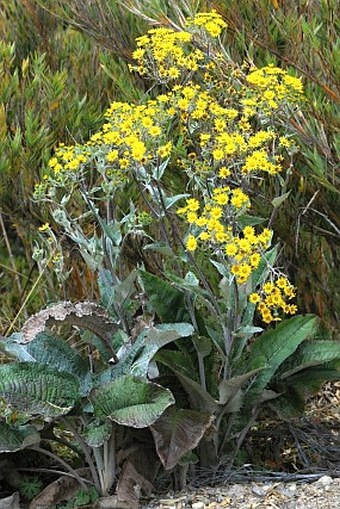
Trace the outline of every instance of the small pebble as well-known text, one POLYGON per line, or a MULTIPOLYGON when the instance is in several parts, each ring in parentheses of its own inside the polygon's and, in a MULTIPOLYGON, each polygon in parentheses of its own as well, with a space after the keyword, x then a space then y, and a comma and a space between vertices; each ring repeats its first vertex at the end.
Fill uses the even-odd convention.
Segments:
POLYGON ((204 509, 205 505, 203 502, 197 502, 192 504, 192 509, 204 509))
POLYGON ((324 475, 315 482, 315 484, 321 485, 326 487, 333 483, 333 481, 332 477, 325 475, 324 475))

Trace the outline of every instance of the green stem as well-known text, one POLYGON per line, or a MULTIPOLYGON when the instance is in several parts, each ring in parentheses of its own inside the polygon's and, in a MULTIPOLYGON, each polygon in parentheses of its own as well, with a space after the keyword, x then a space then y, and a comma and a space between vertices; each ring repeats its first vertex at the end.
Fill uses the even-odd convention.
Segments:
POLYGON ((104 496, 106 494, 105 487, 104 471, 103 458, 101 450, 103 448, 99 447, 93 447, 93 452, 95 460, 96 467, 96 471, 98 475, 98 478, 100 486, 99 492, 104 496))
POLYGON ((72 423, 71 424, 65 416, 61 420, 64 424, 67 429, 72 432, 83 452, 91 473, 96 490, 99 492, 101 491, 101 488, 98 475, 96 468, 89 451, 89 448, 72 423))
MULTIPOLYGON (((205 390, 207 389, 206 382, 205 369, 204 362, 204 358, 196 346, 196 344, 194 340, 193 342, 196 350, 198 362, 199 370, 200 382, 203 389, 205 390)), ((197 334, 199 334, 197 321, 196 318, 193 304, 189 295, 190 294, 186 294, 186 304, 190 315, 191 321, 195 330, 197 334)))
POLYGON ((104 485, 105 493, 108 493, 110 489, 114 482, 116 475, 116 461, 115 438, 115 429, 114 423, 110 439, 104 442, 104 485))

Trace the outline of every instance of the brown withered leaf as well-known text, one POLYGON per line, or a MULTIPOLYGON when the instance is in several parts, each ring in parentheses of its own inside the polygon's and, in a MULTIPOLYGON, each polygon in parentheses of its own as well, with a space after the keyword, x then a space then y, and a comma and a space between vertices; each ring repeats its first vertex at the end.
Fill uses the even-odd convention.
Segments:
POLYGON ((211 425, 214 419, 211 414, 192 410, 181 409, 177 409, 172 406, 166 410, 158 420, 150 427, 155 443, 157 452, 165 469, 170 470, 175 466, 183 455, 192 450, 198 445, 204 434, 211 425))
POLYGON ((69 301, 65 301, 53 305, 39 312, 32 316, 27 320, 22 328, 22 337, 20 341, 23 344, 30 343, 37 335, 37 334, 44 331, 46 327, 53 325, 67 324, 72 326, 75 325, 79 327, 90 331, 103 340, 115 358, 115 354, 111 346, 110 340, 112 335, 118 330, 118 326, 109 317, 105 309, 97 304, 88 301, 75 303, 69 301))
MULTIPOLYGON (((42 492, 33 499, 29 505, 29 509, 47 509, 56 505, 63 501, 70 500, 76 495, 79 490, 79 485, 78 480, 69 476, 62 476, 45 487, 42 492)), ((89 478, 89 469, 80 469, 76 472, 82 477, 89 478)))
POLYGON ((136 469, 134 465, 128 460, 125 463, 116 488, 118 502, 124 503, 124 507, 128 506, 132 509, 138 509, 140 497, 142 493, 149 496, 154 489, 153 485, 141 474, 136 469))

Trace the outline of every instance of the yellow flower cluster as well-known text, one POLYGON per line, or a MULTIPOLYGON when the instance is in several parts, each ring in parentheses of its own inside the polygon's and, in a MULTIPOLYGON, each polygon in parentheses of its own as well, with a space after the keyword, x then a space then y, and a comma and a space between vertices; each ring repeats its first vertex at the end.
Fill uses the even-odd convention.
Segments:
POLYGON ((83 145, 66 146, 62 144, 56 149, 55 154, 49 161, 49 175, 44 176, 45 183, 37 185, 36 190, 37 195, 47 189, 48 185, 66 184, 69 179, 80 177, 82 171, 91 166, 95 166, 99 172, 103 171, 106 179, 116 185, 124 184, 131 175, 131 171, 149 165, 155 165, 172 154, 173 144, 167 137, 167 127, 175 112, 168 106, 169 96, 160 96, 155 100, 151 100, 144 104, 140 105, 118 102, 112 103, 106 113, 106 121, 101 130, 93 135, 88 142, 83 145))
POLYGON ((198 71, 201 62, 205 59, 205 54, 199 49, 188 45, 192 39, 192 34, 186 31, 177 32, 169 28, 159 28, 151 30, 145 35, 136 40, 137 48, 133 53, 133 57, 136 61, 138 65, 130 66, 130 70, 137 71, 140 75, 150 77, 164 83, 174 80, 178 80, 186 71, 198 71))
MULTIPOLYGON (((182 167, 194 167, 195 173, 219 173, 222 168, 228 167, 228 177, 233 169, 238 178, 246 177, 250 174, 264 172, 273 175, 281 172, 283 168, 282 163, 284 159, 281 154, 283 150, 289 149, 292 145, 286 137, 280 135, 271 127, 264 129, 255 129, 249 125, 247 129, 244 128, 244 113, 242 104, 233 102, 233 108, 223 104, 221 97, 212 90, 205 90, 200 85, 188 82, 185 86, 176 85, 168 96, 172 111, 177 111, 181 125, 181 133, 196 142, 196 150, 186 155, 186 160, 180 163, 182 167)), ((245 94, 247 89, 242 88, 241 92, 245 94)))
POLYGON ((291 103, 301 102, 303 95, 303 87, 301 79, 290 75, 284 70, 271 65, 262 68, 253 70, 248 74, 246 79, 250 86, 247 96, 242 102, 249 112, 256 110, 260 110, 267 112, 278 109, 283 101, 288 101, 291 103))
POLYGON ((257 305, 256 307, 260 314, 263 321, 268 324, 273 321, 281 321, 280 314, 281 313, 294 315, 297 311, 297 306, 294 304, 289 304, 288 301, 295 297, 296 293, 296 289, 288 280, 285 276, 281 276, 273 282, 266 282, 259 293, 254 292, 249 297, 249 301, 257 305))
MULTIPOLYGON (((294 145, 285 135, 285 129, 275 119, 287 104, 293 105, 301 101, 303 91, 300 79, 289 75, 283 70, 270 65, 263 68, 246 70, 230 64, 223 66, 215 38, 219 36, 226 25, 220 15, 214 11, 198 14, 188 21, 184 32, 166 28, 158 28, 137 39, 137 49, 132 53, 137 65, 129 68, 166 85, 166 92, 140 104, 113 102, 106 113, 104 126, 85 143, 72 146, 60 145, 49 162, 46 174, 36 189, 36 197, 42 199, 47 195, 56 202, 67 190, 68 196, 84 181, 91 182, 90 193, 97 199, 105 200, 112 197, 116 190, 137 177, 146 193, 167 165, 186 172, 188 188, 192 190, 193 196, 200 196, 200 201, 192 196, 177 212, 187 227, 185 244, 187 251, 192 252, 199 248, 210 249, 223 258, 238 284, 244 284, 258 267, 263 254, 270 244, 272 233, 267 227, 257 233, 252 226, 241 227, 239 219, 250 208, 250 199, 244 191, 249 185, 251 177, 258 173, 276 175, 283 171, 285 160, 283 155, 290 154, 294 145), (61 189, 58 196, 55 188, 61 189)), ((295 314, 296 306, 286 302, 294 296, 294 289, 286 278, 281 277, 274 283, 267 283, 259 293, 253 293, 250 297, 266 323, 279 319, 279 312, 295 314)), ((149 219, 137 214, 139 223, 147 224, 149 219)), ((40 232, 48 231, 48 226, 41 225, 40 232)))
POLYGON ((187 199, 185 206, 177 210, 178 215, 185 217, 190 227, 196 229, 196 235, 190 233, 187 239, 186 246, 187 251, 195 251, 199 245, 219 250, 227 259, 231 271, 239 284, 245 283, 253 271, 258 268, 261 259, 261 255, 270 245, 272 233, 267 227, 258 236, 252 226, 247 226, 237 234, 237 227, 228 225, 236 222, 235 218, 239 210, 250 206, 249 197, 239 188, 231 189, 227 186, 214 189, 212 199, 204 205, 202 213, 200 213, 200 202, 194 198, 187 199))
POLYGON ((212 37, 218 37, 221 33, 223 29, 227 27, 227 24, 223 20, 221 16, 214 9, 210 12, 205 12, 196 14, 193 19, 188 21, 188 25, 189 27, 193 25, 200 28, 203 27, 208 33, 212 37))
POLYGON ((146 35, 136 39, 137 48, 132 55, 137 65, 130 65, 130 70, 137 71, 140 75, 155 79, 163 84, 174 80, 178 80, 183 77, 188 73, 205 70, 208 72, 205 77, 209 79, 209 70, 216 68, 211 56, 192 43, 195 29, 203 29, 209 37, 215 38, 219 36, 224 28, 227 26, 220 15, 214 10, 208 13, 200 13, 186 23, 188 30, 182 31, 176 31, 170 28, 163 27, 149 30, 146 35))
POLYGON ((108 163, 114 163, 111 169, 124 169, 128 167, 132 169, 151 162, 155 163, 160 158, 168 157, 172 150, 172 142, 166 140, 166 128, 174 113, 167 108, 168 97, 160 96, 155 100, 151 100, 144 104, 139 105, 117 102, 112 103, 106 114, 107 121, 104 125, 101 132, 93 136, 90 140, 89 145, 97 146, 102 143, 104 157, 108 163))

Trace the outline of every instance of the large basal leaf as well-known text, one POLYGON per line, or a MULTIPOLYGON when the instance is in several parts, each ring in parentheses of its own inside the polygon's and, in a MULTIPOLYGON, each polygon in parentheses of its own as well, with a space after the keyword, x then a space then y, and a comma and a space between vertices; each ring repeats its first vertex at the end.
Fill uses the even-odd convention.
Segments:
POLYGON ((130 375, 121 377, 104 387, 93 391, 90 398, 93 405, 95 415, 100 418, 107 417, 119 424, 136 428, 144 428, 149 426, 157 420, 168 406, 172 405, 175 401, 170 390, 164 388, 156 384, 145 381, 130 375))
POLYGON ((39 333, 44 331, 48 327, 52 325, 60 325, 65 323, 69 325, 75 325, 83 329, 91 331, 99 337, 112 352, 112 356, 116 356, 111 345, 111 337, 118 329, 118 325, 110 319, 105 309, 95 303, 89 302, 82 302, 74 303, 66 301, 51 306, 37 313, 29 318, 25 323, 21 331, 22 336, 21 343, 28 343, 34 339, 39 333))
POLYGON ((154 358, 156 362, 160 363, 168 367, 172 370, 176 370, 190 378, 198 381, 198 371, 196 370, 196 366, 193 362, 192 356, 187 352, 183 351, 162 349, 156 354, 154 358))
POLYGON ((324 365, 320 366, 311 367, 301 371, 287 378, 282 382, 283 388, 292 387, 301 394, 304 395, 307 393, 313 393, 317 392, 325 381, 340 380, 340 366, 331 362, 325 366, 324 365))
POLYGON ((61 371, 66 371, 76 375, 77 376, 82 376, 87 371, 88 367, 87 361, 84 359, 78 351, 73 349, 67 342, 57 335, 47 330, 46 332, 40 333, 26 346, 27 350, 36 362, 47 365, 61 371))
POLYGON ((277 327, 266 332, 256 339, 253 344, 249 354, 250 362, 248 363, 247 372, 259 367, 257 363, 259 358, 265 359, 266 365, 257 376, 246 396, 246 402, 252 406, 260 397, 262 392, 273 377, 280 366, 287 358, 295 352, 299 345, 313 333, 317 317, 310 315, 298 316, 282 321, 277 327))
POLYGON ((33 426, 27 425, 17 427, 9 425, 5 422, 0 422, 0 453, 9 452, 14 452, 39 443, 40 441, 40 437, 37 431, 33 426))
POLYGON ((163 279, 141 270, 140 275, 145 291, 150 302, 157 315, 160 317, 163 322, 187 322, 190 318, 185 305, 185 297, 183 293, 163 279))
POLYGON ((283 380, 306 368, 327 363, 334 360, 340 360, 340 343, 335 341, 319 340, 311 340, 303 343, 299 348, 295 355, 285 363, 281 368, 280 380, 283 380))
POLYGON ((182 337, 187 337, 193 334, 194 330, 193 325, 186 323, 175 323, 173 324, 162 324, 155 327, 151 327, 147 332, 145 336, 143 349, 139 357, 132 365, 130 373, 135 376, 147 376, 149 365, 152 359, 159 350, 164 346, 182 337))
POLYGON ((6 350, 11 356, 15 356, 18 361, 26 362, 37 362, 42 365, 61 371, 73 374, 79 378, 81 382, 81 387, 80 391, 82 395, 86 395, 92 387, 88 362, 77 350, 73 348, 63 339, 50 331, 40 332, 29 344, 21 344, 17 339, 17 335, 13 335, 5 342, 6 350))
POLYGON ((81 395, 86 395, 91 389, 91 375, 89 368, 88 362, 77 350, 73 348, 64 340, 50 331, 46 331, 37 335, 33 341, 26 346, 28 353, 39 363, 48 367, 64 372, 70 373, 80 378, 81 385, 80 389, 81 395))
POLYGON ((85 441, 89 446, 94 447, 100 447, 106 441, 110 438, 112 431, 112 422, 108 420, 102 421, 97 419, 87 424, 82 434, 85 441))
POLYGON ((22 363, 8 364, 0 366, 0 395, 7 403, 20 410, 33 415, 40 414, 46 417, 56 417, 68 413, 74 406, 79 398, 79 390, 80 384, 78 378, 71 374, 54 370, 46 367, 34 362, 24 362, 22 363))
POLYGON ((182 456, 196 447, 202 438, 205 432, 213 422, 214 417, 210 414, 192 410, 178 409, 170 406, 163 414, 150 428, 155 442, 157 452, 165 469, 168 470, 176 466, 182 456))

